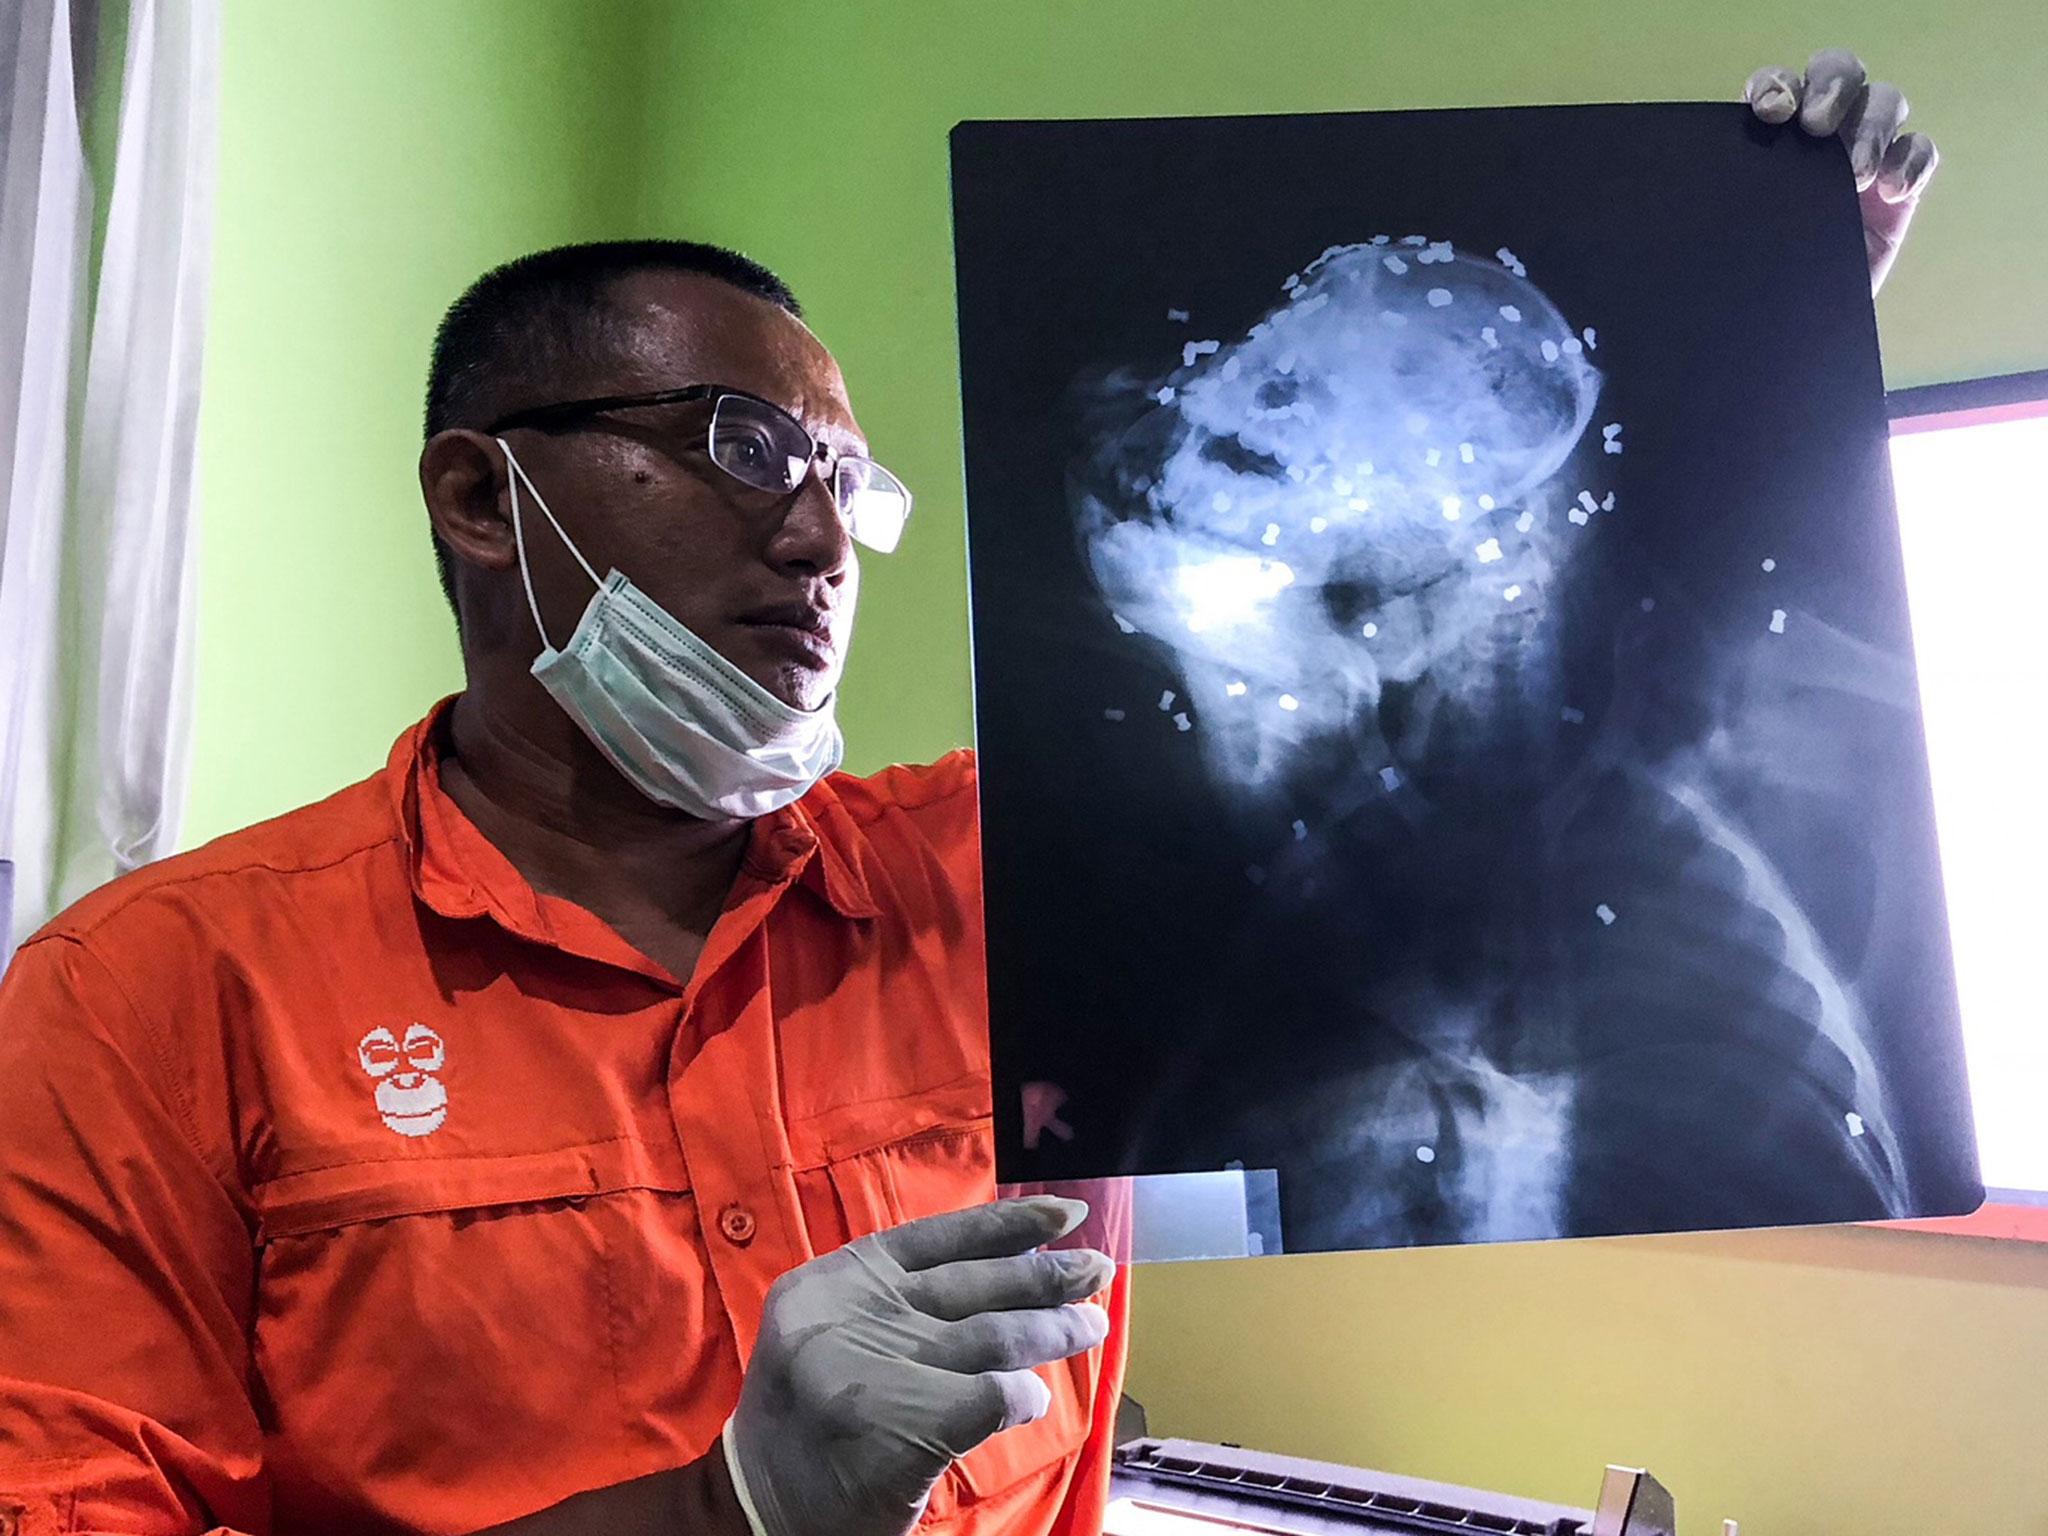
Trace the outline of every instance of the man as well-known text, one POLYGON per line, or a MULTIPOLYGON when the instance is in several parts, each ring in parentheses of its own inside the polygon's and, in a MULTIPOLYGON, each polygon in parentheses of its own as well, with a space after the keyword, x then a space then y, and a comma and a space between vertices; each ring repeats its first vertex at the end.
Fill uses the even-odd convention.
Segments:
MULTIPOLYGON (((772 274, 729 253, 667 242, 548 251, 488 274, 450 311, 436 346, 420 475, 466 658, 467 687, 400 740, 384 773, 329 800, 110 885, 23 947, 0 993, 0 1532, 310 1529, 900 1533, 916 1522, 972 1534, 1097 1531, 1124 1347, 1125 1288, 1097 1251, 1035 1252, 1077 1224, 1079 1203, 1042 1199, 993 1204, 972 759, 844 777, 831 713, 858 587, 854 539, 886 550, 908 509, 899 485, 869 458, 836 366, 772 274)), ((1896 138, 1904 103, 1843 54, 1751 82, 1758 114, 1852 137, 1880 277, 1933 160, 1924 138, 1896 138)))

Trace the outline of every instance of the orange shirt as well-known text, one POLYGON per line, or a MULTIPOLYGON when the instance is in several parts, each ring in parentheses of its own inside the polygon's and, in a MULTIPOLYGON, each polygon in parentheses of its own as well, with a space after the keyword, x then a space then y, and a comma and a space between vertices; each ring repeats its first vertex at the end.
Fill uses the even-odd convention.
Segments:
MULTIPOLYGON (((858 1235, 994 1194, 973 758, 826 781, 788 811, 755 822, 740 875, 685 987, 583 908, 536 892, 446 798, 437 776, 438 711, 398 743, 384 772, 323 802, 116 881, 74 907, 18 952, 0 990, 0 1533, 471 1530, 704 1454, 734 1405, 768 1286, 778 1274, 858 1235)), ((1105 1493, 1128 1298, 1118 1278, 1108 1345, 1042 1372, 1054 1388, 1048 1417, 992 1439, 945 1474, 926 1524, 965 1536, 1095 1536, 1105 1493)))

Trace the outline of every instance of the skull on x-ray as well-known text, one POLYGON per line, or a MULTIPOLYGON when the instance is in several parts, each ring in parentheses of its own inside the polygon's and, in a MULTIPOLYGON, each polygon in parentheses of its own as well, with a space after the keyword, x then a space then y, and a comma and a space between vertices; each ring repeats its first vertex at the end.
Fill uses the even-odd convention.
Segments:
MULTIPOLYGON (((1575 331, 1508 250, 1485 260, 1421 238, 1333 247, 1285 285, 1286 299, 1235 342, 1189 341, 1180 368, 1162 380, 1116 379, 1104 395, 1124 397, 1119 424, 1103 433, 1075 474, 1075 510, 1090 570, 1120 627, 1166 643, 1186 684, 1209 769, 1224 782, 1256 793, 1296 766, 1302 749, 1370 721, 1385 686, 1428 678, 1447 696, 1485 684, 1539 621, 1575 538, 1614 498, 1565 494, 1551 485, 1583 439, 1599 394, 1592 330, 1575 331), (1147 408, 1134 421, 1127 401, 1140 388, 1147 408)), ((1619 425, 1608 426, 1603 446, 1619 453, 1619 425)))

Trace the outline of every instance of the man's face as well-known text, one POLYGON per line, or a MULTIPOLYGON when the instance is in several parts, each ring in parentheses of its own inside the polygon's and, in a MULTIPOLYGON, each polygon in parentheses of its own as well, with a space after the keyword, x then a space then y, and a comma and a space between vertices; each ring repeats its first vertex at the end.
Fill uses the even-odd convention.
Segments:
MULTIPOLYGON (((829 485, 813 474, 794 493, 776 494, 745 486, 716 466, 705 452, 713 400, 624 409, 562 432, 515 428, 505 436, 548 506, 600 577, 615 568, 770 692, 801 710, 821 706, 839 685, 859 582, 857 559, 829 485)), ((646 272, 621 280, 608 293, 616 336, 583 375, 549 383, 507 407, 715 383, 773 402, 838 452, 867 453, 836 364, 814 335, 786 311, 723 283, 686 273, 646 272)), ((588 578, 536 507, 521 498, 522 523, 536 594, 552 642, 563 646, 594 591, 588 578)))

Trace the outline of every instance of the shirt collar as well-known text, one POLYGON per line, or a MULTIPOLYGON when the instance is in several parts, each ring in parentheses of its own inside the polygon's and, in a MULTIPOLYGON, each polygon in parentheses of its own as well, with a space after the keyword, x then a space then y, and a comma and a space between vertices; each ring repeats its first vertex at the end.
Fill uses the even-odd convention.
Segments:
MULTIPOLYGON (((440 776, 447 716, 456 695, 442 701, 395 743, 385 768, 417 898, 444 917, 491 916, 513 932, 548 943, 565 944, 561 909, 573 904, 538 894, 503 854, 480 832, 443 789, 440 776)), ((858 856, 865 838, 839 807, 828 785, 819 785, 801 801, 753 822, 741 872, 767 885, 793 883, 805 886, 845 919, 867 920, 880 914, 858 856)))

